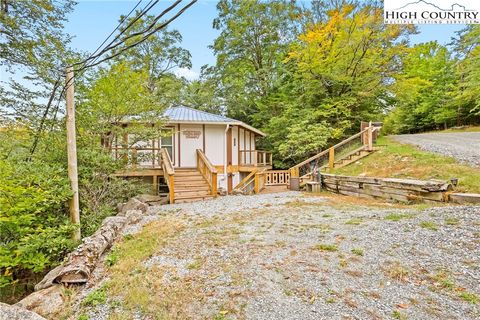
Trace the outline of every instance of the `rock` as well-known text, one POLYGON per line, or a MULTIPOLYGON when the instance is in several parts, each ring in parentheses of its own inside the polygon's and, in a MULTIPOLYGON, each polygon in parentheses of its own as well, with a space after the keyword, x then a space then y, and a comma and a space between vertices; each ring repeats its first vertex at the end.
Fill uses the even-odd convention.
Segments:
POLYGON ((169 203, 169 199, 166 197, 164 198, 161 199, 163 200, 152 202, 148 202, 149 206, 157 206, 164 205, 169 203))
POLYGON ((27 310, 21 307, 15 305, 11 305, 3 303, 0 302, 0 319, 3 320, 45 320, 45 318, 32 311, 27 310))
POLYGON ((130 210, 139 210, 143 212, 146 212, 148 205, 145 203, 141 201, 136 198, 132 198, 124 205, 123 205, 119 215, 125 215, 126 212, 130 210))
POLYGON ((234 195, 244 195, 244 193, 240 190, 233 190, 232 193, 234 195))
MULTIPOLYGON (((44 319, 43 317, 47 317, 49 318, 53 315, 61 311, 65 300, 63 293, 63 286, 58 284, 50 287, 49 288, 37 291, 31 294, 22 300, 15 304, 19 309, 24 308, 30 310, 32 314, 37 317, 31 317, 29 318, 24 316, 16 318, 6 317, 0 319, 30 319, 35 320, 44 319), (44 316, 40 318, 37 314, 44 316)), ((3 312, 0 310, 0 315, 4 316, 3 312)))
POLYGON ((162 201, 162 197, 155 195, 145 194, 143 194, 136 197, 134 198, 144 203, 150 204, 152 202, 157 202, 162 201))
POLYGON ((225 188, 221 187, 217 189, 217 193, 221 196, 223 196, 227 195, 227 192, 225 188))
POLYGON ((118 203, 116 207, 117 211, 117 213, 120 213, 121 212, 123 207, 125 204, 126 203, 118 203))
POLYGON ((129 210, 125 213, 125 217, 127 218, 127 223, 130 224, 136 223, 142 219, 143 218, 143 214, 142 211, 138 210, 129 210))

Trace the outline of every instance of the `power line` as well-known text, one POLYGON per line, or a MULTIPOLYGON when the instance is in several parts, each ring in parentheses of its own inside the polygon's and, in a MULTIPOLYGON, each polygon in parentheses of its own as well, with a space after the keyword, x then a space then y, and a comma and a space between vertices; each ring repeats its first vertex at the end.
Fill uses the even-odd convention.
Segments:
MULTIPOLYGON (((101 52, 96 55, 95 54, 98 49, 87 58, 79 62, 75 63, 71 65, 72 67, 87 63, 90 60, 97 58, 97 57, 102 55, 107 50, 109 50, 110 46, 118 40, 120 36, 124 33, 136 22, 155 6, 159 1, 160 0, 150 0, 150 1, 140 12, 132 21, 130 21, 128 25, 120 31, 120 33, 111 41, 110 42, 101 52)), ((102 44, 99 48, 109 39, 107 38, 102 44)), ((116 31, 120 25, 112 32, 112 33, 116 31)), ((122 23, 127 19, 125 19, 120 23, 122 23)))
MULTIPOLYGON (((117 26, 108 36, 98 47, 86 60, 90 59, 93 55, 97 53, 97 52, 108 40, 121 26, 128 18, 140 4, 143 0, 139 0, 138 2, 131 10, 127 15, 123 17, 117 26)), ((128 29, 128 26, 124 29, 124 30, 128 29)), ((154 1, 152 0, 149 2, 154 1)))
POLYGON ((58 89, 60 82, 60 78, 59 76, 54 84, 54 86, 52 92, 50 96, 44 113, 41 120, 40 125, 36 133, 32 146, 30 150, 30 155, 28 159, 29 161, 34 153, 38 144, 39 139, 41 134, 43 130, 44 124, 48 115, 52 102, 53 102, 56 91, 58 89))
MULTIPOLYGON (((176 19, 195 3, 197 2, 197 0, 193 0, 179 11, 178 13, 171 18, 165 22, 158 26, 141 39, 132 44, 127 46, 123 48, 118 52, 99 61, 91 64, 87 64, 76 70, 74 70, 76 73, 81 72, 86 69, 100 64, 113 58, 119 55, 128 49, 132 48, 148 39, 151 35, 164 28, 169 24, 176 19)), ((69 80, 63 87, 59 97, 59 99, 55 108, 55 116, 58 111, 60 100, 63 95, 68 88, 74 83, 69 80)), ((158 21, 160 17, 161 17, 173 9, 181 0, 179 0, 163 11, 156 17, 154 21, 158 21)), ((133 24, 132 22, 136 22, 146 11, 142 11, 142 13, 137 16, 126 28, 122 30, 122 34, 133 24)), ((152 6, 156 4, 158 0, 149 7, 150 3, 154 0, 151 0, 145 7, 144 9, 148 7, 147 12, 149 10, 150 10, 152 6)), ((142 31, 144 32, 151 29, 151 25, 142 31)), ((80 64, 85 63, 86 60, 78 63, 73 64, 72 66, 80 64)), ((93 61, 104 53, 99 53, 94 59, 93 61)), ((125 38, 119 43, 123 43, 128 38, 125 38)), ((102 52, 106 50, 106 48, 102 50, 102 52)))
MULTIPOLYGON (((150 31, 155 26, 159 19, 169 12, 179 4, 183 0, 178 0, 168 7, 155 17, 154 21, 147 27, 141 31, 131 34, 122 39, 116 43, 112 43, 116 40, 113 41, 99 53, 93 56, 90 60, 95 60, 101 56, 108 51, 114 49, 123 44, 128 40, 134 37, 145 34, 145 33, 150 31)), ((151 7, 147 11, 143 12, 138 16, 127 26, 128 28, 142 16, 146 14, 151 7)), ((93 62, 91 65, 85 65, 77 70, 81 70, 87 68, 93 65, 98 65, 93 62)), ((159 1, 157 0, 152 6, 156 4, 159 1)))
MULTIPOLYGON (((101 60, 92 64, 86 66, 77 70, 74 71, 78 72, 84 70, 84 69, 92 67, 109 60, 119 55, 125 51, 138 45, 142 43, 146 40, 153 34, 164 28, 182 14, 198 0, 194 0, 185 6, 171 18, 165 22, 156 27, 155 29, 151 31, 141 39, 136 42, 121 49, 120 51, 101 60)), ((147 30, 149 29, 151 28, 147 28, 147 30)), ((162 15, 164 14, 163 12, 162 15)))
MULTIPOLYGON (((112 44, 124 33, 137 21, 142 17, 157 4, 160 0, 150 0, 147 4, 133 20, 129 22, 127 26, 121 30, 121 32, 103 49, 99 53, 95 55, 95 52, 99 50, 102 46, 110 37, 121 25, 129 16, 139 4, 141 0, 120 23, 112 32, 92 54, 87 58, 79 62, 73 64, 70 66, 82 65, 79 69, 73 70, 78 73, 89 67, 88 62, 90 60, 94 62, 102 55, 111 48, 112 44)), ((73 76, 71 79, 64 84, 59 98, 60 99, 65 92, 70 86, 73 80, 73 76)), ((161 13, 162 16, 173 8, 175 6, 171 6, 161 13)), ((122 44, 124 40, 117 42, 116 46, 122 44)), ((175 5, 182 1, 178 0, 175 5)))

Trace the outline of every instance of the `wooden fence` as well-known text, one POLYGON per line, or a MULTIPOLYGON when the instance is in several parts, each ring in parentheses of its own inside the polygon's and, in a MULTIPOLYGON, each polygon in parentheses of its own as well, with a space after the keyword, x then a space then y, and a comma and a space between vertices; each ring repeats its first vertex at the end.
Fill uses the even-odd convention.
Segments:
POLYGON ((266 180, 265 185, 287 185, 287 187, 290 183, 290 171, 288 170, 269 170, 264 172, 266 176, 266 180))

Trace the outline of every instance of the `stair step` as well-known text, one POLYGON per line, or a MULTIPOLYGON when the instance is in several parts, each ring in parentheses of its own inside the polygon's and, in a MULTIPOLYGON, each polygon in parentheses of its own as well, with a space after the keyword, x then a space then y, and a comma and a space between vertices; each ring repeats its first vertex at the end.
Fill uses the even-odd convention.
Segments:
POLYGON ((175 177, 203 177, 201 173, 199 172, 175 172, 175 177))
POLYGON ((199 186, 179 186, 175 185, 175 193, 185 192, 200 191, 209 191, 210 189, 209 185, 207 184, 199 186))
POLYGON ((175 203, 188 203, 193 202, 206 200, 213 199, 213 196, 211 195, 209 196, 194 197, 188 198, 181 198, 175 199, 175 203))
POLYGON ((208 186, 208 183, 204 180, 196 180, 192 181, 188 180, 183 181, 183 180, 181 181, 175 181, 175 187, 195 187, 208 186))
POLYGON ((211 195, 209 190, 189 190, 179 191, 175 190, 175 198, 189 197, 206 196, 211 195))
POLYGON ((206 180, 202 177, 204 176, 193 176, 191 177, 175 177, 174 179, 175 183, 179 182, 180 183, 199 182, 206 182, 206 180))

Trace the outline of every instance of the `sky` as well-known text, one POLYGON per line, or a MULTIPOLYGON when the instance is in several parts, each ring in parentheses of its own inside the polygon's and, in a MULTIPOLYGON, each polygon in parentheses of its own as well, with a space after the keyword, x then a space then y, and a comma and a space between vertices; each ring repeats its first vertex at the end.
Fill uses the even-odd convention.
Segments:
MULTIPOLYGON (((79 2, 72 13, 68 17, 68 21, 65 26, 67 33, 74 36, 71 44, 73 48, 92 53, 111 31, 117 26, 120 15, 126 14, 137 4, 138 0, 76 0, 79 2)), ((206 64, 215 65, 215 57, 208 47, 220 33, 212 27, 213 19, 217 16, 216 7, 216 1, 210 0, 200 0, 170 25, 170 28, 179 30, 183 37, 182 46, 190 51, 192 58, 192 70, 183 69, 177 71, 178 75, 184 76, 188 79, 193 79, 197 77, 202 66, 206 64)), ((463 25, 419 25, 420 33, 411 37, 412 44, 435 40, 442 44, 449 43, 455 31, 462 29, 463 25)), ((173 1, 163 0, 149 13, 155 14, 160 12, 173 1)), ((149 1, 145 0, 139 6, 143 7, 149 1)))

